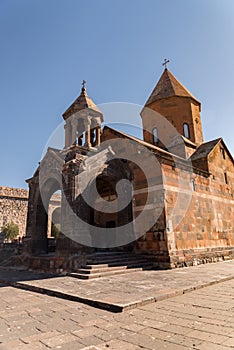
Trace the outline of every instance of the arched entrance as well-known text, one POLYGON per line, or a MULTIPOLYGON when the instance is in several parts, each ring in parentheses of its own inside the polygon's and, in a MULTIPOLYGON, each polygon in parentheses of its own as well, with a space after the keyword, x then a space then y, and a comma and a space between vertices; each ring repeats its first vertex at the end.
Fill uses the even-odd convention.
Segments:
POLYGON ((120 228, 128 224, 128 228, 126 234, 130 237, 129 241, 134 237, 133 226, 132 192, 131 179, 131 174, 128 166, 123 160, 113 160, 108 162, 106 167, 99 174, 95 180, 89 186, 89 196, 94 201, 91 210, 91 220, 92 230, 91 235, 93 239, 100 247, 95 247, 95 251, 122 251, 124 250, 129 251, 133 250, 135 243, 130 243, 124 246, 119 246, 118 241, 118 235, 120 231, 120 228), (118 200, 118 196, 116 188, 117 185, 120 180, 129 180, 120 186, 122 186, 121 190, 123 190, 131 201, 123 208, 120 208, 121 204, 118 200), (106 209, 110 203, 118 203, 114 211, 108 213, 106 209), (96 228, 100 228, 104 230, 99 230, 99 237, 96 232, 96 228), (92 193, 98 193, 97 197, 92 198, 92 193), (97 191, 93 191, 95 187, 97 191), (105 231, 105 235, 101 233, 105 231), (99 204, 97 209, 96 204, 99 204))
POLYGON ((56 243, 61 231, 61 191, 59 190, 54 193, 51 197, 49 202, 48 213, 47 231, 48 243, 48 253, 51 253, 56 251, 56 243))
MULTIPOLYGON (((53 210, 51 218, 50 233, 50 237, 57 238, 61 230, 61 206, 54 208, 53 210)), ((49 222, 48 224, 48 230, 49 228, 49 222)))
POLYGON ((35 201, 36 207, 35 230, 32 234, 32 252, 35 254, 46 254, 50 253, 55 252, 56 248, 56 239, 52 234, 52 230, 53 225, 61 223, 61 190, 59 182, 56 179, 52 178, 46 181, 39 189, 38 185, 35 201), (55 220, 55 224, 53 223, 53 219, 55 220))

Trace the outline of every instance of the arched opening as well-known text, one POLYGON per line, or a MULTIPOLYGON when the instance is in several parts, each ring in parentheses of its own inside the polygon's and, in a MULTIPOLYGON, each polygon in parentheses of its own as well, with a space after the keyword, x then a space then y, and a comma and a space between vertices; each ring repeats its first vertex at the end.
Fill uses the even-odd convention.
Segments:
POLYGON ((56 248, 56 242, 58 237, 59 237, 61 230, 61 191, 59 190, 54 193, 50 199, 49 203, 48 214, 47 232, 48 242, 48 252, 50 253, 55 252, 56 248))
POLYGON ((195 179, 191 179, 191 187, 192 191, 195 191, 196 190, 195 179))
POLYGON ((57 238, 61 230, 61 207, 58 207, 54 209, 52 213, 51 232, 51 237, 57 238))
POLYGON ((152 131, 153 137, 153 144, 156 145, 157 145, 159 141, 158 136, 158 130, 155 126, 155 129, 154 127, 152 131))
MULTIPOLYGON (((113 180, 114 179, 98 177, 100 178, 97 178, 96 183, 97 190, 101 198, 102 199, 108 203, 113 201, 117 199, 117 195, 114 187, 113 180)), ((109 227, 116 227, 118 219, 117 215, 117 211, 115 212, 109 213, 105 212, 105 203, 103 206, 103 211, 94 210, 93 215, 93 225, 99 227, 105 228, 109 227)), ((94 208, 95 206, 95 202, 99 200, 98 199, 97 197, 94 201, 94 208)))
POLYGON ((129 242, 134 241, 133 234, 133 218, 132 187, 129 179, 131 174, 125 169, 129 166, 120 160, 109 161, 107 165, 96 178, 89 184, 85 190, 89 199, 90 206, 84 206, 84 203, 80 199, 78 203, 78 213, 80 208, 84 208, 77 214, 83 219, 90 223, 90 234, 92 245, 95 249, 95 251, 121 251, 125 250, 129 251, 134 249, 134 243, 130 243, 125 246, 120 247, 118 243, 118 237, 119 233, 128 235, 130 237, 129 242), (121 183, 121 192, 125 193, 128 199, 125 207, 122 207, 122 202, 118 201, 118 194, 116 190, 116 186, 120 180, 129 180, 121 183), (110 207, 112 201, 113 207, 110 212, 110 207), (127 224, 126 232, 124 231, 127 224), (84 216, 81 215, 85 211, 84 216))
POLYGON ((184 123, 183 126, 184 138, 185 136, 188 140, 190 138, 190 134, 189 125, 186 123, 184 123))
POLYGON ((91 145, 94 147, 96 145, 97 139, 97 130, 98 129, 95 128, 91 129, 90 133, 90 137, 91 145))
POLYGON ((51 235, 52 224, 53 222, 53 217, 56 222, 61 221, 61 215, 58 215, 59 208, 61 208, 61 191, 60 186, 57 180, 53 179, 49 179, 38 191, 37 199, 36 204, 36 211, 35 232, 33 236, 34 243, 33 252, 38 254, 42 254, 55 253, 56 249, 56 238, 51 235), (53 216, 54 210, 55 212, 53 216))
POLYGON ((85 142, 85 126, 84 121, 83 119, 79 119, 78 121, 77 130, 77 138, 76 143, 80 146, 84 146, 85 142))

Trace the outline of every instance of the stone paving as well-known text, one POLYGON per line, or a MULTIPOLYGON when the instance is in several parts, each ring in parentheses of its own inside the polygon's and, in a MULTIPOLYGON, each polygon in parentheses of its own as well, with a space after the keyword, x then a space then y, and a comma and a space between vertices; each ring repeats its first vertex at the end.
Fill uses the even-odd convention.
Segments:
POLYGON ((0 281, 7 281, 24 289, 45 293, 85 303, 93 306, 100 307, 113 311, 120 311, 130 309, 145 304, 161 300, 177 295, 221 281, 234 278, 234 261, 227 261, 218 263, 208 264, 179 269, 150 271, 142 271, 102 278, 94 280, 88 280, 84 281, 74 278, 66 276, 56 276, 39 274, 34 272, 23 271, 19 272, 15 271, 0 270, 0 281))
POLYGON ((89 306, 81 303, 23 290, 9 286, 0 285, 0 350, 22 350, 53 349, 72 350, 87 349, 91 350, 117 349, 129 350, 148 349, 183 350, 187 349, 202 350, 229 350, 234 348, 234 279, 233 279, 164 300, 138 307, 121 313, 114 313, 89 306))

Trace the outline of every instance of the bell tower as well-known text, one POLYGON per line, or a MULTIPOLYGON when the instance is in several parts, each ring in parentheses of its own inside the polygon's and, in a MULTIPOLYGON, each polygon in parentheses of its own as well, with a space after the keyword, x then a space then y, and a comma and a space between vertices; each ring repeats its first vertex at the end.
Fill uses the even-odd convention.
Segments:
POLYGON ((157 145, 156 140, 160 140, 160 134, 165 133, 165 130, 161 130, 159 125, 154 125, 154 121, 146 111, 148 108, 160 114, 168 120, 176 129, 178 133, 198 146, 203 143, 203 134, 200 114, 201 108, 201 103, 181 84, 166 67, 156 86, 153 90, 145 105, 145 107, 141 113, 143 128, 144 130, 148 130, 150 132, 144 132, 144 141, 157 145))
POLYGON ((81 92, 79 96, 72 104, 63 114, 63 117, 65 121, 65 149, 73 144, 77 144, 79 146, 87 148, 94 147, 100 144, 101 128, 101 124, 103 121, 103 115, 96 105, 87 94, 85 85, 86 83, 83 79, 81 92))

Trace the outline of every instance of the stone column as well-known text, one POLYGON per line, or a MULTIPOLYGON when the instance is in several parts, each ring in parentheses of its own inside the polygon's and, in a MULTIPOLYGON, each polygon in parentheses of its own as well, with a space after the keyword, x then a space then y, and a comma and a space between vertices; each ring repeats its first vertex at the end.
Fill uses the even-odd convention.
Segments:
POLYGON ((52 219, 52 209, 50 205, 48 208, 48 217, 47 232, 47 237, 49 238, 51 237, 51 233, 52 219))
POLYGON ((100 140, 101 134, 101 128, 99 125, 96 129, 96 140, 95 145, 100 145, 101 139, 100 140))
POLYGON ((90 131, 90 127, 91 123, 89 118, 87 118, 85 128, 86 132, 85 133, 85 142, 84 146, 90 148, 92 145, 91 144, 90 131))

